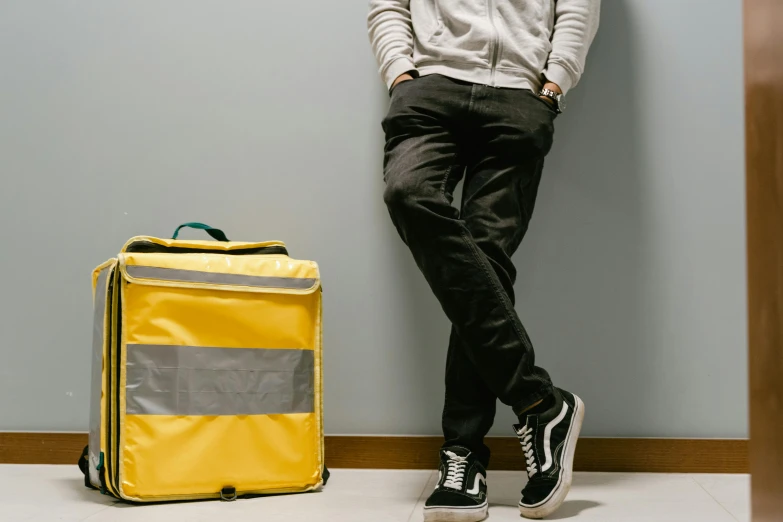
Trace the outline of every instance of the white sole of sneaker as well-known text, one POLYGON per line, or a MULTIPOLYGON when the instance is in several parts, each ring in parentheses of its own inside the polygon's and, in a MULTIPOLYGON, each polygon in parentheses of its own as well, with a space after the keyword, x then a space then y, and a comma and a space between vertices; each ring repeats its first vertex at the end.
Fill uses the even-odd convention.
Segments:
POLYGON ((483 505, 469 508, 437 507, 424 508, 424 522, 482 522, 488 515, 488 504, 486 501, 483 505))
POLYGON ((573 476, 573 464, 576 446, 584 418, 585 407, 583 401, 575 394, 576 406, 567 438, 566 450, 563 454, 561 464, 561 476, 558 484, 547 499, 534 506, 519 505, 520 512, 523 517, 531 519, 541 519, 554 513, 563 503, 571 488, 573 476))

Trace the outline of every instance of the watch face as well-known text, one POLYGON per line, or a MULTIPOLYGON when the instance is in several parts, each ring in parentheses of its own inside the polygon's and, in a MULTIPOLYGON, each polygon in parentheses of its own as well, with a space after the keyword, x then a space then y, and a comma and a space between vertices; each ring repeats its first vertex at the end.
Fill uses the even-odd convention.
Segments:
POLYGON ((566 99, 564 95, 559 95, 558 98, 558 107, 561 112, 565 110, 566 108, 566 99))

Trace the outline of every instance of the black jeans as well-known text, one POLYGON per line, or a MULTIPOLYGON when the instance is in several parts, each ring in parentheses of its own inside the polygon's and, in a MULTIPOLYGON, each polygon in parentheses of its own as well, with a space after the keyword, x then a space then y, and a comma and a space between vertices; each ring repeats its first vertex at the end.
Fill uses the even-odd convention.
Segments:
POLYGON ((383 123, 386 138, 384 170, 386 185, 384 197, 394 224, 453 326, 446 365, 446 393, 442 423, 446 445, 463 445, 475 453, 486 467, 490 453, 483 441, 494 421, 497 398, 518 413, 553 393, 553 386, 546 371, 536 366, 533 346, 514 308, 514 282, 517 274, 511 258, 526 233, 532 213, 545 157, 552 145, 555 111, 530 91, 492 88, 433 75, 401 83, 392 90, 390 110, 383 123), (461 209, 452 206, 453 192, 463 175, 465 179, 461 209))

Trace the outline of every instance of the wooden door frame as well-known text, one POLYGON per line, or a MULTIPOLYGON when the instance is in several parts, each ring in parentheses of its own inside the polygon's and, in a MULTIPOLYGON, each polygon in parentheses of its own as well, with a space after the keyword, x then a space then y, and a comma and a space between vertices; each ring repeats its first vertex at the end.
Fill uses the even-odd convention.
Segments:
POLYGON ((783 521, 783 0, 744 0, 744 39, 745 71, 747 241, 748 264, 750 417, 750 460, 753 522, 783 521))

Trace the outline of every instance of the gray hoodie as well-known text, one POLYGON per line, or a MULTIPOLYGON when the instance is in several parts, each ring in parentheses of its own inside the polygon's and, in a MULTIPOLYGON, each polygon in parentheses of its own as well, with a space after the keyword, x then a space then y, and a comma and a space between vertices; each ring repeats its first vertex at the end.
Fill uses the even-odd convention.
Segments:
POLYGON ((389 88, 398 75, 414 70, 421 75, 440 74, 459 80, 498 87, 539 90, 544 79, 557 83, 565 93, 577 83, 583 73, 587 52, 598 28, 600 0, 370 0, 370 12, 368 18, 369 36, 384 80, 389 88))

